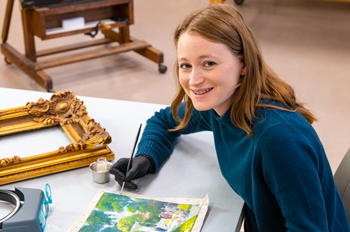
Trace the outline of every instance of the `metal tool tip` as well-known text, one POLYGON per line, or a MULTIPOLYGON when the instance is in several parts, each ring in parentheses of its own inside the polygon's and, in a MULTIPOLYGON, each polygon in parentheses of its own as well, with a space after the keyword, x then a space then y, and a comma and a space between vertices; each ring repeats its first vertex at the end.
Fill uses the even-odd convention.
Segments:
POLYGON ((121 190, 120 194, 121 196, 125 185, 125 181, 124 180, 121 190))

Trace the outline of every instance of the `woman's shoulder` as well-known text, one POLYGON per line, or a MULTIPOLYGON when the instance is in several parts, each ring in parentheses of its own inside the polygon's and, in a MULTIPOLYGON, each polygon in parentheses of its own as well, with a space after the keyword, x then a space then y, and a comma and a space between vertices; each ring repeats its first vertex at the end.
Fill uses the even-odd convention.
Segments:
POLYGON ((261 106, 257 107, 256 114, 256 118, 254 122, 253 127, 254 133, 260 131, 267 131, 272 129, 273 127, 275 132, 281 130, 280 134, 290 130, 300 133, 304 133, 312 131, 314 133, 313 127, 311 125, 303 116, 296 111, 289 109, 280 102, 272 100, 266 99, 261 100, 261 106))
POLYGON ((287 108, 285 105, 278 101, 274 100, 266 99, 262 99, 256 109, 256 116, 257 122, 263 122, 271 118, 270 123, 272 123, 271 119, 277 123, 285 123, 298 121, 300 122, 304 121, 308 121, 300 114, 295 110, 287 108))
MULTIPOLYGON (((254 135, 258 141, 260 148, 265 151, 265 156, 268 152, 268 157, 273 157, 278 156, 280 152, 286 153, 286 149, 292 151, 290 155, 296 157, 294 154, 299 152, 301 148, 309 150, 317 153, 318 154, 324 154, 323 147, 321 142, 316 132, 310 123, 301 115, 297 112, 283 109, 278 109, 266 106, 267 107, 261 107, 260 111, 257 115, 257 119, 254 125, 254 135), (272 150, 277 152, 275 155, 271 154, 272 150)), ((268 101, 275 106, 279 106, 282 104, 278 102, 268 101)), ((311 155, 314 159, 315 157, 311 155)))

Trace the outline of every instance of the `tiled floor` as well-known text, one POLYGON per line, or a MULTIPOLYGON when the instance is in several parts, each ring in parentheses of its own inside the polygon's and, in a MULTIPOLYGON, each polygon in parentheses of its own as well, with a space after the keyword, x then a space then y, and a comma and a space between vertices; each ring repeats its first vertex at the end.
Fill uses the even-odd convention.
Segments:
MULTIPOLYGON (((335 171, 343 156, 350 147, 350 53, 350 3, 303 0, 245 0, 244 4, 237 7, 243 15, 246 21, 256 34, 266 60, 276 71, 283 78, 294 86, 298 96, 317 116, 319 121, 313 124, 324 145, 333 171, 335 171)), ((54 91, 73 91, 78 95, 165 104, 170 104, 175 92, 172 67, 175 59, 175 51, 172 40, 172 35, 175 27, 186 14, 199 7, 203 7, 208 4, 209 0, 179 0, 175 1, 153 0, 134 0, 135 24, 130 27, 132 36, 147 41, 157 48, 163 51, 165 55, 165 63, 168 67, 167 74, 159 74, 156 64, 132 52, 59 67, 46 70, 53 79, 54 91)), ((6 65, 0 54, 0 86, 3 87, 42 91, 44 90, 14 65, 6 65)), ((19 1, 15 1, 14 13, 12 18, 8 42, 22 52, 24 50, 21 21, 18 6, 19 1)), ((38 50, 76 42, 89 41, 90 37, 80 35, 43 41, 36 39, 36 45, 38 50)), ((2 25, 7 0, 1 0, 0 5, 0 25, 2 25)), ((225 4, 234 4, 233 0, 227 0, 225 4)))

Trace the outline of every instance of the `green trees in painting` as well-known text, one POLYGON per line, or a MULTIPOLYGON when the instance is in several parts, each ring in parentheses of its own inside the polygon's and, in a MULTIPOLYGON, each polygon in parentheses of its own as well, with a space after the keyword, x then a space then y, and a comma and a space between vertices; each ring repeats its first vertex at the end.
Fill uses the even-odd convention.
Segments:
MULTIPOLYGON (((81 232, 87 232, 98 231, 106 225, 111 225, 111 223, 112 219, 107 215, 104 212, 96 210, 93 210, 92 212, 86 221, 86 224, 78 231, 81 232)), ((118 232, 120 231, 113 230, 113 231, 118 232)), ((109 231, 105 231, 103 232, 107 232, 109 231)))
POLYGON ((121 231, 126 232, 130 231, 131 227, 137 222, 139 222, 143 219, 141 219, 141 215, 137 214, 134 214, 136 215, 128 216, 121 218, 117 224, 117 228, 121 231))
POLYGON ((99 201, 81 229, 80 228, 80 232, 112 232, 110 231, 119 232, 123 232, 130 231, 133 225, 137 222, 141 225, 156 225, 159 220, 158 216, 161 212, 161 207, 165 204, 162 202, 152 200, 132 198, 118 195, 119 194, 104 193, 101 197, 99 201), (108 212, 114 212, 122 214, 128 212, 134 214, 129 216, 124 216, 117 220, 113 214, 109 214, 108 212))
POLYGON ((197 218, 196 209, 199 213, 199 208, 194 208, 189 204, 179 204, 139 198, 134 198, 117 194, 105 192, 100 198, 94 209, 84 223, 79 232, 127 232, 132 229, 150 228, 156 230, 163 230, 166 228, 175 232, 191 231, 192 228, 197 218), (187 215, 191 217, 189 220, 186 220, 187 215))
POLYGON ((131 203, 130 200, 130 198, 120 197, 116 197, 120 195, 104 193, 101 197, 95 208, 103 212, 108 211, 114 211, 118 213, 120 213, 124 212, 124 206, 126 206, 131 203))

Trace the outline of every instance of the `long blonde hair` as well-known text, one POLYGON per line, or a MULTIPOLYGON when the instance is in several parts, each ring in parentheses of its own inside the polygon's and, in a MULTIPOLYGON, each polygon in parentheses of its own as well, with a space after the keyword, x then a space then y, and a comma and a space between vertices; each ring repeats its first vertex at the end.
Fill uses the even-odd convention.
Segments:
MULTIPOLYGON (((245 23, 241 15, 232 5, 222 4, 215 4, 194 12, 187 16, 178 26, 175 31, 174 40, 176 48, 180 37, 185 32, 198 35, 212 42, 223 44, 227 46, 235 56, 242 57, 246 69, 246 73, 240 80, 240 86, 231 97, 232 106, 230 116, 233 123, 238 127, 244 130, 250 136, 254 134, 250 126, 256 117, 255 112, 256 106, 267 107, 280 108, 275 106, 259 104, 262 98, 276 100, 280 102, 289 110, 298 112, 311 123, 317 120, 315 116, 299 102, 296 99, 294 89, 288 84, 279 78, 277 74, 264 62, 258 43, 252 32, 245 23)), ((190 119, 193 107, 192 101, 186 94, 178 80, 179 70, 177 60, 174 67, 176 72, 176 79, 178 83, 178 87, 176 95, 171 105, 172 116, 181 123, 174 130, 185 128, 190 119), (186 103, 185 117, 182 120, 176 113, 183 99, 186 103)))

